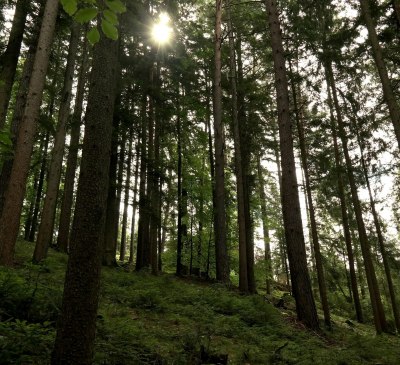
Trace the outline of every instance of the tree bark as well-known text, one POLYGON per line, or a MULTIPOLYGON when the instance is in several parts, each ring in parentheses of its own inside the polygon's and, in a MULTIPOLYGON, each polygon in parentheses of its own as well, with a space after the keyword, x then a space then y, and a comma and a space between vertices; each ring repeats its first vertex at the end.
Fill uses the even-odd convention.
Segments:
POLYGON ((139 156, 140 158, 139 149, 137 145, 136 150, 136 160, 134 178, 133 198, 132 203, 132 214, 131 229, 130 244, 130 248, 129 263, 133 263, 134 253, 134 246, 135 238, 134 240, 135 232, 136 219, 137 197, 137 187, 138 183, 139 167, 139 156))
POLYGON ((108 185, 112 129, 118 61, 118 43, 107 38, 101 33, 101 40, 94 46, 93 55, 93 64, 88 99, 79 183, 78 186, 75 213, 71 234, 71 248, 67 267, 61 313, 54 347, 51 359, 51 365, 67 364, 92 365, 99 291, 101 262, 108 185))
POLYGON ((282 203, 285 233, 290 269, 293 294, 296 301, 297 317, 302 321, 310 328, 315 329, 319 328, 318 318, 308 271, 306 254, 300 208, 296 171, 291 121, 289 114, 289 95, 281 30, 276 1, 272 0, 265 0, 267 10, 269 27, 271 38, 275 75, 275 84, 277 95, 277 101, 282 170, 282 203))
POLYGON ((296 87, 292 79, 291 78, 292 97, 293 101, 300 147, 301 162, 304 173, 306 196, 308 204, 313 251, 315 259, 319 292, 326 326, 331 327, 330 311, 328 302, 326 285, 323 262, 318 234, 317 222, 313 199, 312 198, 312 189, 311 189, 308 158, 308 152, 306 144, 304 126, 301 116, 301 112, 298 107, 296 87))
POLYGON ((25 0, 18 0, 16 4, 12 25, 6 50, 0 57, 0 130, 3 129, 6 119, 8 106, 18 63, 20 52, 29 6, 29 1, 25 0))
POLYGON ((222 36, 221 26, 222 14, 222 0, 216 0, 215 33, 215 38, 214 81, 214 96, 213 100, 214 122, 215 156, 215 215, 214 229, 215 241, 216 263, 216 276, 217 280, 226 283, 230 282, 229 272, 228 253, 226 241, 225 188, 225 180, 224 167, 225 163, 224 152, 224 128, 222 118, 222 97, 221 74, 221 58, 222 36))
POLYGON ((147 139, 147 130, 146 126, 147 116, 147 87, 143 91, 142 99, 141 122, 140 149, 140 172, 139 195, 139 217, 138 228, 137 243, 136 268, 137 272, 146 266, 145 249, 146 241, 149 235, 149 223, 147 207, 146 184, 147 162, 147 151, 146 147, 147 139))
POLYGON ((239 128, 237 91, 236 62, 232 24, 230 2, 227 2, 228 23, 230 66, 231 99, 232 115, 232 126, 233 132, 236 181, 237 203, 237 218, 239 234, 239 290, 244 293, 248 293, 249 291, 248 275, 247 270, 247 244, 245 208, 244 195, 244 182, 242 164, 241 141, 239 128))
POLYGON ((266 201, 266 196, 264 188, 265 183, 262 171, 261 160, 260 154, 258 154, 257 159, 257 167, 258 183, 260 200, 261 208, 261 214, 263 230, 264 247, 265 253, 266 275, 266 293, 271 295, 272 266, 272 262, 269 233, 268 222, 267 208, 266 201))
POLYGON ((109 174, 106 215, 104 237, 103 245, 102 264, 109 267, 116 266, 117 262, 116 259, 117 243, 115 237, 115 219, 117 218, 115 212, 117 209, 117 178, 118 156, 118 138, 120 122, 118 118, 114 114, 113 123, 110 163, 109 174))
POLYGON ((389 294, 391 302, 395 325, 398 332, 400 332, 400 318, 392 276, 386 248, 385 245, 385 241, 381 227, 379 215, 376 209, 375 200, 372 191, 368 174, 368 170, 366 162, 364 158, 364 152, 363 143, 358 129, 357 122, 353 119, 353 124, 356 130, 357 139, 360 150, 361 159, 361 163, 367 188, 369 195, 370 205, 378 240, 379 246, 379 250, 381 254, 383 263, 388 286, 389 294))
POLYGON ((61 206, 60 218, 58 231, 57 246, 59 250, 66 253, 68 251, 73 199, 73 194, 75 182, 75 175, 78 159, 79 143, 82 120, 83 105, 85 90, 85 86, 87 82, 88 62, 88 47, 86 37, 82 47, 82 56, 79 73, 78 80, 77 90, 73 115, 71 125, 71 132, 68 156, 64 181, 64 188, 61 206))
POLYGON ((129 194, 130 190, 131 170, 132 157, 133 153, 132 154, 133 136, 133 128, 131 127, 129 131, 129 145, 127 155, 127 162, 126 175, 124 195, 124 208, 122 222, 121 232, 120 253, 120 261, 124 262, 126 254, 126 243, 127 221, 128 216, 129 194))
POLYGON ((364 261, 370 297, 373 313, 375 326, 377 333, 379 333, 387 331, 387 326, 379 289, 371 254, 370 247, 364 222, 353 171, 352 164, 347 145, 347 140, 340 108, 331 63, 326 66, 328 67, 327 71, 330 87, 332 91, 333 102, 337 120, 340 138, 342 142, 342 146, 345 158, 347 171, 352 199, 359 235, 361 250, 364 261))
POLYGON ((78 46, 80 31, 80 27, 76 22, 72 26, 68 54, 66 67, 64 77, 64 85, 61 94, 61 102, 58 117, 58 121, 52 153, 50 166, 48 174, 46 195, 45 197, 35 250, 33 256, 33 261, 38 263, 47 257, 47 251, 52 241, 57 201, 61 176, 66 134, 67 123, 70 113, 70 107, 72 87, 76 57, 78 46))
POLYGON ((41 161, 39 177, 36 193, 35 201, 34 205, 32 219, 28 239, 31 243, 35 241, 35 237, 40 208, 42 197, 43 188, 46 174, 47 166, 47 156, 48 152, 49 136, 50 138, 49 132, 46 132, 42 146, 41 153, 41 161))
POLYGON ((334 146, 335 163, 337 174, 338 193, 340 201, 343 231, 345 241, 350 273, 351 287, 353 297, 357 320, 360 324, 364 322, 361 304, 358 290, 357 279, 355 268, 355 261, 352 243, 352 238, 349 224, 349 220, 345 193, 342 172, 342 164, 339 150, 338 141, 333 110, 332 99, 328 80, 327 76, 328 101, 330 116, 331 128, 334 146))
POLYGON ((46 4, 42 25, 29 88, 25 110, 19 132, 18 140, 15 153, 14 162, 10 177, 11 184, 7 189, 3 211, 0 221, 0 264, 10 266, 13 264, 14 251, 19 229, 20 218, 23 202, 30 161, 41 103, 45 80, 58 10, 59 0, 48 0, 46 4))

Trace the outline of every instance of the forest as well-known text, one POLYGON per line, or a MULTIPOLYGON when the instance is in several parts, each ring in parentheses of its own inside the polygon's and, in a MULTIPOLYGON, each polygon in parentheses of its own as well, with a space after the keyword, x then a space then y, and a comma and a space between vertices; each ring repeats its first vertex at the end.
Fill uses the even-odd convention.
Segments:
POLYGON ((400 364, 400 152, 400 0, 35 0, 0 0, 0 364, 111 364, 400 364))

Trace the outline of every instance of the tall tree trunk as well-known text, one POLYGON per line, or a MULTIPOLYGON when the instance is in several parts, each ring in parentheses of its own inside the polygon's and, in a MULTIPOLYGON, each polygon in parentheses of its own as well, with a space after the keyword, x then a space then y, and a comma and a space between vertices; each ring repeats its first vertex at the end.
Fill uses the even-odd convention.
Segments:
MULTIPOLYGON (((282 268, 284 271, 286 278, 286 284, 291 292, 290 280, 290 276, 289 269, 287 261, 288 261, 287 254, 284 231, 283 222, 283 216, 282 219, 278 219, 281 223, 277 233, 281 260, 282 268)), ((274 151, 275 163, 277 167, 277 179, 278 183, 280 200, 282 206, 282 178, 281 165, 278 147, 278 143, 276 139, 275 130, 274 132, 274 147, 275 145, 274 151)))
POLYGON ((64 85, 61 94, 61 102, 58 117, 58 121, 52 153, 50 166, 48 174, 46 196, 44 202, 37 240, 33 257, 33 261, 37 263, 46 258, 48 249, 52 241, 59 186, 61 177, 63 157, 64 153, 67 123, 70 113, 70 108, 71 96, 76 57, 78 46, 80 31, 80 27, 76 22, 72 26, 66 67, 64 77, 64 85))
POLYGON ((24 114, 20 128, 14 158, 14 162, 10 177, 13 184, 7 189, 3 211, 0 220, 0 264, 10 266, 13 264, 13 259, 16 240, 18 235, 20 219, 26 185, 29 169, 30 160, 33 148, 35 135, 45 81, 45 80, 58 10, 59 0, 48 0, 46 4, 39 40, 32 73, 30 83, 24 114))
POLYGON ((80 134, 82 119, 83 104, 85 91, 85 86, 87 82, 88 62, 88 49, 87 40, 86 37, 82 47, 82 57, 80 65, 75 103, 71 126, 71 131, 69 149, 64 180, 64 188, 61 206, 60 218, 58 231, 57 246, 60 251, 67 252, 69 245, 70 226, 71 222, 73 199, 73 194, 75 182, 75 174, 77 166, 80 134))
POLYGON ((307 265, 307 261, 301 216, 294 153, 293 138, 291 128, 291 122, 289 114, 289 95, 280 23, 278 15, 277 5, 274 0, 265 0, 267 10, 274 64, 278 114, 282 170, 282 203, 285 233, 290 269, 293 294, 296 301, 297 317, 309 327, 313 329, 319 329, 318 318, 309 275, 307 265))
POLYGON ((120 120, 114 114, 113 121, 113 126, 111 148, 109 175, 107 199, 106 212, 103 247, 102 261, 102 265, 111 267, 117 264, 116 260, 117 242, 115 238, 115 219, 117 218, 115 212, 118 208, 117 201, 117 178, 118 156, 118 135, 120 131, 120 120))
POLYGON ((261 212, 263 231, 264 247, 265 253, 266 275, 266 293, 271 295, 272 266, 272 262, 270 242, 268 223, 267 207, 266 202, 266 196, 264 188, 265 183, 264 180, 261 163, 261 156, 262 155, 258 154, 257 159, 257 167, 258 183, 260 200, 261 208, 261 212))
POLYGON ((107 38, 102 34, 99 42, 94 46, 93 55, 93 65, 87 107, 80 175, 78 187, 74 220, 71 233, 71 247, 66 274, 61 315, 57 329, 55 344, 51 360, 52 365, 67 364, 76 364, 87 365, 92 364, 99 293, 102 249, 103 241, 109 171, 113 115, 118 64, 117 56, 118 52, 118 43, 107 38))
POLYGON ((375 200, 372 191, 368 174, 368 170, 366 162, 364 158, 364 152, 363 143, 358 129, 357 122, 353 119, 353 124, 356 130, 358 144, 360 149, 361 160, 364 176, 366 183, 369 195, 370 205, 372 213, 378 241, 379 245, 379 250, 381 254, 383 263, 388 286, 389 294, 391 302, 394 319, 397 331, 400 332, 400 318, 392 276, 386 248, 385 246, 385 242, 378 213, 376 209, 375 200))
MULTIPOLYGON (((180 109, 179 102, 178 107, 177 114, 178 112, 177 121, 177 151, 178 155, 177 178, 177 190, 178 195, 177 200, 178 205, 177 234, 177 258, 176 275, 181 277, 182 273, 182 258, 183 240, 182 242, 183 234, 183 225, 182 221, 183 215, 182 182, 182 137, 180 109)), ((179 99, 179 92, 178 97, 179 99)))
POLYGON ((229 273, 228 253, 226 241, 225 188, 225 180, 224 167, 225 163, 224 152, 224 130, 222 118, 222 97, 221 74, 221 58, 222 36, 221 28, 222 10, 222 0, 216 0, 215 35, 215 45, 214 86, 214 96, 213 100, 214 122, 215 156, 215 214, 214 230, 215 240, 216 262, 216 276, 217 280, 228 284, 230 280, 229 273))
POLYGON ((388 107, 394 130, 399 147, 400 149, 400 107, 397 101, 392 88, 382 51, 378 38, 373 19, 372 17, 368 0, 360 0, 362 13, 368 32, 372 50, 372 54, 382 83, 383 95, 388 107))
MULTIPOLYGON (((13 150, 15 150, 20 126, 23 117, 28 91, 30 79, 32 73, 39 35, 40 35, 41 20, 44 10, 44 4, 41 2, 40 8, 32 30, 32 34, 29 47, 23 69, 13 113, 11 124, 11 138, 13 145, 13 150)), ((0 217, 1 217, 4 205, 5 193, 9 184, 12 167, 13 165, 14 157, 13 155, 4 162, 1 170, 0 183, 0 217)))
POLYGON ((152 82, 153 85, 151 98, 150 117, 152 120, 152 129, 155 131, 151 133, 153 135, 152 142, 152 148, 148 149, 151 154, 150 159, 151 163, 150 186, 150 207, 151 211, 150 218, 150 261, 153 275, 157 275, 158 271, 158 229, 160 225, 159 206, 159 189, 160 171, 160 133, 161 123, 159 97, 161 88, 160 79, 160 66, 158 62, 156 63, 155 74, 153 69, 152 82))
MULTIPOLYGON (((331 130, 332 132, 334 146, 335 164, 337 175, 338 192, 340 203, 342 220, 343 232, 345 241, 350 273, 351 287, 357 319, 360 324, 364 322, 361 304, 358 290, 357 279, 355 268, 355 262, 354 253, 352 245, 352 238, 349 223, 349 219, 347 209, 347 205, 345 192, 342 173, 342 163, 338 144, 338 140, 335 123, 331 93, 328 81, 327 81, 328 97, 328 102, 330 113, 331 130)), ((357 267, 360 268, 360 267, 357 262, 357 267)), ((328 77, 325 78, 328 80, 328 77)))
POLYGON ((26 18, 28 13, 29 4, 29 0, 18 0, 16 4, 12 25, 6 50, 0 57, 0 130, 3 129, 7 115, 7 111, 17 67, 26 22, 26 18))
POLYGON ((244 293, 249 292, 247 269, 247 243, 245 210, 244 195, 244 183, 242 165, 241 143, 239 127, 238 114, 237 88, 236 71, 236 63, 234 38, 232 26, 230 3, 229 0, 227 4, 229 43, 230 55, 230 70, 231 92, 232 116, 233 137, 234 143, 236 180, 237 202, 237 217, 239 232, 239 290, 244 293))
POLYGON ((140 152, 140 172, 139 195, 139 219, 138 226, 137 245, 136 268, 137 272, 146 266, 145 253, 145 246, 147 243, 149 232, 148 233, 149 221, 147 207, 146 182, 147 166, 147 148, 146 150, 147 138, 147 88, 143 90, 142 100, 141 121, 140 152))
POLYGON ((133 263, 134 253, 134 246, 135 238, 134 240, 135 232, 136 219, 137 197, 137 187, 138 183, 139 167, 139 159, 140 155, 139 150, 139 145, 137 145, 136 150, 136 161, 135 165, 134 182, 133 194, 132 207, 132 214, 131 229, 130 244, 130 248, 129 263, 133 263))
MULTIPOLYGON (((308 152, 306 144, 304 127, 301 115, 301 112, 298 107, 296 87, 292 78, 291 80, 292 96, 295 114, 300 147, 301 162, 304 173, 306 195, 308 204, 312 242, 315 259, 319 292, 323 311, 325 324, 329 327, 331 327, 330 311, 329 308, 323 262, 319 240, 318 233, 315 209, 312 197, 312 192, 308 167, 308 152)), ((289 60, 290 69, 292 68, 289 60)))
POLYGON ((41 161, 39 177, 37 188, 31 224, 28 241, 29 239, 30 243, 35 241, 35 237, 40 208, 42 197, 43 188, 46 174, 47 166, 47 161, 48 147, 50 135, 49 132, 46 132, 41 152, 41 161))
POLYGON ((251 189, 256 188, 250 183, 254 180, 251 175, 251 154, 250 152, 252 135, 249 131, 246 113, 245 110, 246 105, 244 91, 244 84, 241 36, 238 34, 236 45, 237 51, 237 91, 238 117, 241 152, 241 160, 243 179, 244 207, 246 231, 246 249, 247 267, 248 289, 250 293, 256 293, 256 286, 254 270, 254 230, 253 219, 251 215, 251 204, 250 200, 251 196, 251 189))
POLYGON ((131 167, 133 152, 132 154, 133 138, 133 128, 131 127, 129 131, 129 145, 127 155, 128 153, 127 160, 127 164, 125 185, 124 196, 124 208, 122 222, 121 232, 120 253, 120 261, 124 262, 126 254, 126 243, 127 221, 128 215, 129 195, 130 189, 131 171, 131 167))
POLYGON ((333 103, 336 114, 339 132, 346 163, 346 167, 348 175, 351 194, 359 235, 361 249, 364 262, 374 319, 375 326, 377 333, 381 333, 383 331, 387 331, 387 326, 379 289, 371 254, 370 247, 364 222, 356 185, 350 156, 347 145, 347 140, 338 99, 336 87, 331 64, 327 64, 327 68, 328 80, 332 91, 333 103))

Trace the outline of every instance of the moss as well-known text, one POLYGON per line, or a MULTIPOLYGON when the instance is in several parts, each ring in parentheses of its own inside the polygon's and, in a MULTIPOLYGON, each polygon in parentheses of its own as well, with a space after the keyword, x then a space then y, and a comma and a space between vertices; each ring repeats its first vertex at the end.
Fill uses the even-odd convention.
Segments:
MULTIPOLYGON (((217 284, 212 285, 184 280, 165 274, 155 277, 149 274, 131 272, 123 268, 103 268, 101 294, 97 330, 95 364, 201 364, 200 350, 215 357, 228 355, 229 364, 311 364, 315 365, 344 364, 397 364, 400 357, 400 339, 394 336, 375 336, 372 326, 356 324, 350 327, 345 319, 335 315, 333 331, 318 335, 306 330, 296 322, 291 311, 281 312, 271 305, 261 296, 242 296, 217 284)), ((34 246, 21 241, 17 247, 18 266, 15 270, 0 269, 0 338, 0 348, 2 353, 8 354, 9 363, 42 364, 48 363, 55 332, 55 319, 60 306, 65 269, 67 260, 65 255, 52 251, 43 265, 35 266, 29 263, 34 246)))

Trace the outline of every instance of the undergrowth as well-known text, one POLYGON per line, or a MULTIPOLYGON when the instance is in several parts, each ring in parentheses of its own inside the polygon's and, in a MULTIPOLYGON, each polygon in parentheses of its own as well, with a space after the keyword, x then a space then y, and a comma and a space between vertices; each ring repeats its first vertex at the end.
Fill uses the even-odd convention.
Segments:
MULTIPOLYGON (((95 364, 111 365, 150 364, 216 364, 228 360, 228 364, 349 364, 400 364, 400 341, 398 337, 385 335, 375 336, 372 327, 353 323, 349 326, 342 317, 334 316, 333 331, 317 334, 310 332, 297 322, 291 311, 280 311, 270 304, 261 296, 243 296, 218 284, 206 284, 165 274, 155 277, 145 273, 133 273, 124 268, 104 269, 102 277, 101 300, 98 315, 95 364)), ((15 269, 0 268, 0 364, 48 364, 55 333, 55 325, 61 302, 66 256, 51 250, 45 264, 38 266, 30 264, 33 246, 25 242, 19 242, 17 249, 17 258, 19 263, 15 269)))

